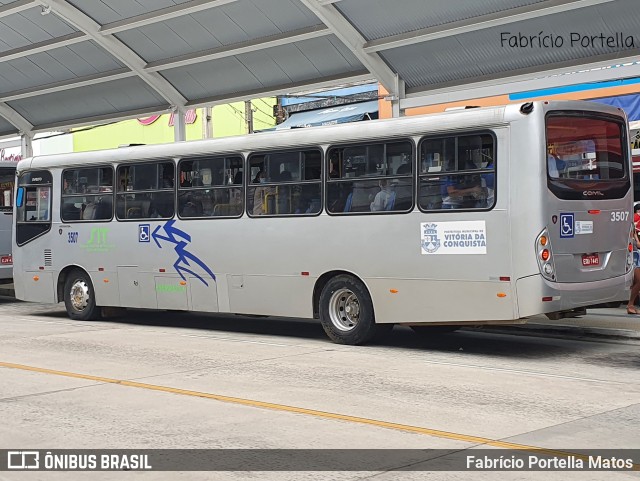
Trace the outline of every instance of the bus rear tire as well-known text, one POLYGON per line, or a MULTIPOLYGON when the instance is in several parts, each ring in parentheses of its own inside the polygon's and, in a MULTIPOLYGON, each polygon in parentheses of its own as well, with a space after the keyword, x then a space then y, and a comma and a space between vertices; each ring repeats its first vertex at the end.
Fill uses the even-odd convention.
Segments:
POLYGON ((65 281, 64 290, 64 301, 68 317, 73 320, 87 321, 88 320, 98 320, 100 317, 100 308, 96 306, 95 297, 95 292, 89 275, 81 269, 75 269, 69 273, 65 281))
POLYGON ((325 332, 330 339, 338 344, 360 345, 369 341, 382 332, 390 330, 393 326, 384 324, 380 325, 375 324, 373 305, 370 294, 362 282, 350 275, 338 275, 327 282, 322 291, 319 301, 319 307, 320 321, 325 332))

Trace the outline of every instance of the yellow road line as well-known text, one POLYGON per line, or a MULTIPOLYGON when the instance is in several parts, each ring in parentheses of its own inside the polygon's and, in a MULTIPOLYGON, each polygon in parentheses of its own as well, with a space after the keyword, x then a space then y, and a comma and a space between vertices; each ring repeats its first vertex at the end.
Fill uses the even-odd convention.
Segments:
POLYGON ((576 458, 587 459, 587 456, 580 454, 503 441, 482 437, 456 433, 421 427, 377 420, 286 405, 253 400, 210 393, 187 390, 164 386, 96 376, 4 362, 0 362, 0 367, 60 376, 82 379, 174 394, 211 399, 223 402, 292 413, 302 414, 327 419, 334 419, 364 425, 368 425, 441 438, 508 449, 523 450, 546 455, 567 457, 571 456, 576 458))

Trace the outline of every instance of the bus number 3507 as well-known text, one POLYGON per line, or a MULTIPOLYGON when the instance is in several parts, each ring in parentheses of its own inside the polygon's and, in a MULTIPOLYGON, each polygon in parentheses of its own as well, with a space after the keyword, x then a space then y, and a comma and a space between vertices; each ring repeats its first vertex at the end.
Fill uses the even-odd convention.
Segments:
POLYGON ((629 212, 625 211, 613 211, 615 212, 611 212, 611 221, 614 222, 628 221, 629 217, 629 212))

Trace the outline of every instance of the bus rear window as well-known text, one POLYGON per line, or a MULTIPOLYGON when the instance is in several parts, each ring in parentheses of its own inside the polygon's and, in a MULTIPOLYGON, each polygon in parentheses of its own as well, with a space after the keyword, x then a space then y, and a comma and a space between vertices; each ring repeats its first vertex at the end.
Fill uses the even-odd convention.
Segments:
POLYGON ((547 117, 546 127, 547 139, 547 166, 549 179, 572 183, 576 181, 613 181, 623 179, 627 177, 625 138, 623 131, 624 123, 615 120, 597 117, 591 117, 582 115, 551 115, 547 117))

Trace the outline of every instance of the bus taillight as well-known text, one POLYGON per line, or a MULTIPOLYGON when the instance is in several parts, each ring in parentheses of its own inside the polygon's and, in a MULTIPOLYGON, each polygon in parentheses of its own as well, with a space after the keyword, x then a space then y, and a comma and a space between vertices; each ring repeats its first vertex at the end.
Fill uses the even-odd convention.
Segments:
POLYGON ((632 222, 629 232, 628 245, 628 250, 626 258, 626 272, 629 272, 632 268, 634 264, 633 254, 634 248, 633 243, 634 245, 634 232, 635 226, 632 222))
POLYGON ((549 235, 546 227, 539 235, 537 238, 535 247, 537 255, 537 260, 540 271, 545 278, 551 280, 555 280, 555 267, 553 259, 553 255, 549 235))

